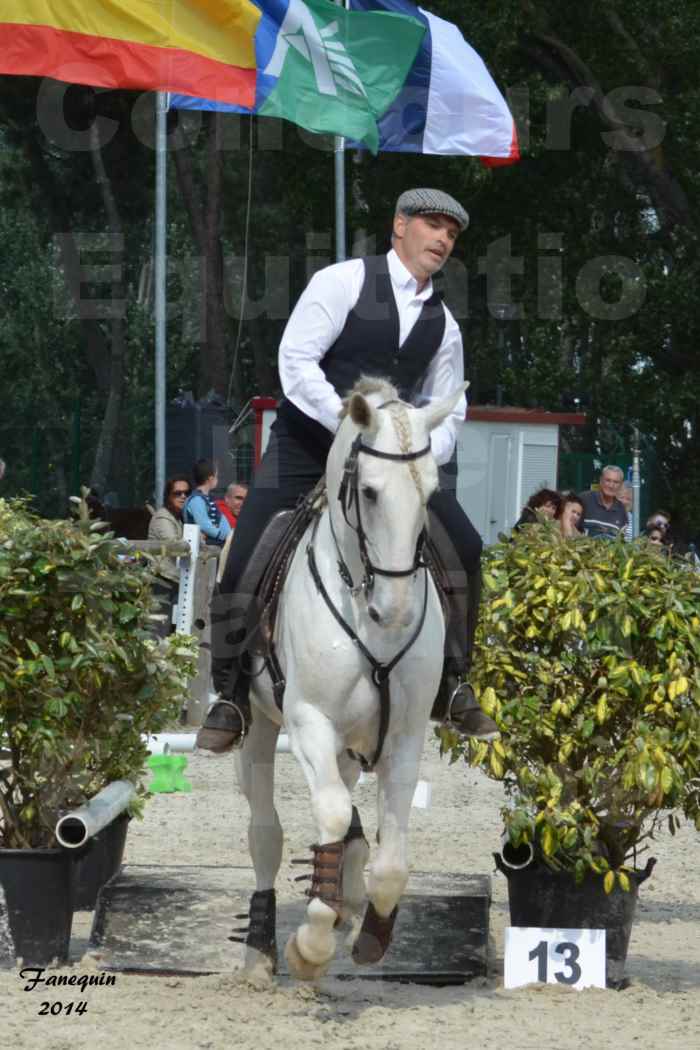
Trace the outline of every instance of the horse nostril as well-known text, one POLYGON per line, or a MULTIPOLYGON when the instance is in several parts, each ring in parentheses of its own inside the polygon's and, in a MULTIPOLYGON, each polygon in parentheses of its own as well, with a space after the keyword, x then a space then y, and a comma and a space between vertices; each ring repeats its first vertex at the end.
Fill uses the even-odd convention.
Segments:
POLYGON ((371 618, 375 623, 379 623, 381 618, 379 613, 374 606, 369 606, 369 614, 371 618))

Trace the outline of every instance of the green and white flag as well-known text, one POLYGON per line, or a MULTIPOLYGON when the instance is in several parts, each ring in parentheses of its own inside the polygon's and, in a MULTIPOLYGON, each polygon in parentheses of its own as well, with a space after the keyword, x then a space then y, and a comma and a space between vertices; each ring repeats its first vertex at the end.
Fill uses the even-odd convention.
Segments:
POLYGON ((376 154, 379 142, 377 121, 398 95, 412 66, 425 32, 425 26, 417 19, 395 13, 346 11, 328 0, 254 0, 262 15, 256 34, 257 81, 256 104, 253 110, 185 96, 174 96, 172 102, 173 107, 237 111, 284 118, 314 132, 338 134, 364 143, 376 154))
POLYGON ((257 112, 263 115, 282 117, 312 131, 339 134, 364 142, 376 154, 379 142, 377 120, 391 104, 401 89, 412 65, 425 32, 424 26, 415 19, 400 15, 346 11, 326 0, 291 0, 280 28, 272 56, 262 73, 277 78, 277 83, 257 112))

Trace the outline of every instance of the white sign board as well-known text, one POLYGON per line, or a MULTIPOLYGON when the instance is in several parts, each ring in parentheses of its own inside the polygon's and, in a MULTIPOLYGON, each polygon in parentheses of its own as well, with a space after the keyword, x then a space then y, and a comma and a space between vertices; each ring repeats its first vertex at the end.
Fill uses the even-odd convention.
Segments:
POLYGON ((574 929, 507 927, 505 933, 504 974, 504 984, 506 988, 514 988, 533 983, 550 983, 578 989, 589 987, 606 988, 606 930, 590 929, 574 929))

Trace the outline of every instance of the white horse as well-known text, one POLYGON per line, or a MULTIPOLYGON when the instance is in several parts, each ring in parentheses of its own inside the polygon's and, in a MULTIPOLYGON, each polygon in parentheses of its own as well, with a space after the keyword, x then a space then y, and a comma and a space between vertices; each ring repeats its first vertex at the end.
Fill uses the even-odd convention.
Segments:
POLYGON ((297 547, 283 591, 275 631, 276 648, 286 681, 282 715, 276 704, 267 672, 252 680, 253 723, 236 760, 239 783, 250 805, 249 845, 258 887, 251 904, 251 924, 266 925, 265 911, 274 906, 274 886, 282 856, 282 829, 274 807, 272 774, 277 737, 282 724, 307 779, 318 836, 306 920, 287 942, 286 955, 291 972, 302 979, 322 976, 335 953, 335 925, 359 912, 367 896, 370 901, 352 953, 357 963, 379 961, 389 943, 397 905, 408 879, 407 840, 409 818, 430 711, 440 683, 445 629, 438 593, 420 559, 421 537, 427 522, 427 502, 438 485, 437 467, 430 451, 430 432, 454 409, 463 387, 442 402, 418 409, 398 401, 396 390, 384 381, 362 379, 351 395, 327 461, 327 507, 297 547), (376 770, 378 785, 378 844, 365 888, 364 869, 370 852, 350 797, 362 768, 360 756, 376 770))

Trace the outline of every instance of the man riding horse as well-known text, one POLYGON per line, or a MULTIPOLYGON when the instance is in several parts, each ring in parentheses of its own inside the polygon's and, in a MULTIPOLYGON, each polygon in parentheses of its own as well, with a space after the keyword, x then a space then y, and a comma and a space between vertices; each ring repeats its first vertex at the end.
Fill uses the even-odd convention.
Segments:
MULTIPOLYGON (((237 643, 243 632, 236 625, 232 597, 238 592, 241 577, 265 527, 277 511, 294 508, 324 475, 327 455, 338 426, 343 397, 361 375, 382 375, 397 387, 403 400, 419 405, 448 396, 463 383, 463 350, 460 328, 432 285, 432 276, 444 266, 469 219, 463 207, 447 193, 433 189, 411 189, 399 196, 393 223, 392 249, 385 255, 354 259, 327 267, 313 275, 289 319, 279 349, 279 372, 284 395, 263 457, 240 515, 212 613, 212 678, 219 699, 211 707, 197 736, 198 747, 222 753, 239 744, 251 719, 247 676, 237 643)), ((441 471, 441 487, 428 504, 452 543, 451 569, 457 560, 463 572, 450 571, 450 624, 447 634, 443 680, 432 714, 466 735, 488 740, 498 732, 496 724, 481 711, 467 682, 478 618, 481 540, 455 496, 454 457, 457 429, 465 417, 466 403, 463 395, 451 415, 432 432, 432 452, 439 467, 452 466, 454 472, 441 471)))

